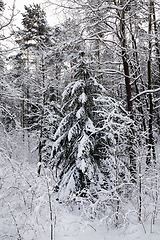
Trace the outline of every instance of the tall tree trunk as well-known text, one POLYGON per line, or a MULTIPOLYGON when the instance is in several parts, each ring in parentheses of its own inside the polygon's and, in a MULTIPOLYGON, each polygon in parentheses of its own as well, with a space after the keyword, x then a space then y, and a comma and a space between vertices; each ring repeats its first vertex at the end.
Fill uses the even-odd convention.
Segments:
MULTIPOLYGON (((136 92, 137 96, 138 95, 140 91, 139 90, 137 82, 139 78, 141 82, 142 87, 144 85, 141 77, 141 71, 139 62, 138 57, 137 47, 136 40, 133 33, 132 27, 132 23, 130 21, 130 30, 132 41, 133 57, 133 59, 135 63, 134 67, 131 62, 131 65, 132 73, 135 80, 134 81, 136 92)), ((146 129, 146 124, 145 120, 144 113, 142 105, 143 105, 142 100, 140 97, 137 97, 137 98, 140 103, 140 106, 138 103, 138 110, 141 116, 142 126, 144 131, 146 132, 147 128, 146 129)))
POLYGON ((155 40, 156 54, 156 58, 158 65, 159 75, 160 77, 160 48, 158 38, 158 31, 156 19, 156 15, 155 10, 154 1, 151 1, 153 16, 153 23, 155 35, 155 40))
MULTIPOLYGON (((126 42, 125 25, 125 11, 123 8, 122 13, 120 23, 121 32, 121 36, 122 52, 123 68, 124 68, 125 80, 126 91, 127 99, 127 104, 128 110, 130 113, 131 115, 132 107, 132 102, 130 101, 131 99, 131 86, 130 82, 129 65, 127 59, 128 57, 126 51, 126 42)), ((124 5, 124 0, 121 0, 121 6, 123 7, 124 5)))
MULTIPOLYGON (((154 0, 151 0, 152 10, 153 18, 153 22, 155 37, 156 56, 156 60, 158 65, 158 78, 160 78, 160 48, 158 38, 158 31, 156 19, 155 8, 154 0)), ((153 225, 155 222, 155 220, 157 212, 158 195, 158 173, 156 167, 157 163, 156 165, 156 155, 155 148, 154 137, 153 140, 153 151, 152 149, 153 153, 154 167, 156 172, 155 181, 156 194, 155 199, 155 208, 153 218, 153 225)), ((157 121, 159 124, 160 127, 160 114, 158 110, 156 114, 157 116, 157 121)))
POLYGON ((141 162, 139 159, 139 222, 141 222, 142 212, 142 170, 141 172, 142 168, 141 170, 142 165, 141 167, 141 162))
MULTIPOLYGON (((98 38, 96 41, 96 52, 98 63, 98 70, 102 69, 101 68, 100 63, 100 42, 98 38)), ((98 80, 101 85, 101 75, 99 71, 98 76, 98 80)))
POLYGON ((42 108, 41 112, 40 125, 40 130, 39 145, 38 144, 39 161, 38 174, 39 176, 41 171, 42 155, 43 142, 44 121, 44 114, 45 98, 45 69, 44 58, 42 54, 41 64, 42 64, 41 70, 42 72, 42 84, 41 88, 42 94, 42 108))
MULTIPOLYGON (((127 52, 126 48, 127 48, 126 44, 125 21, 125 9, 123 8, 124 4, 124 0, 121 0, 120 2, 123 9, 121 13, 120 25, 121 37, 122 52, 122 56, 123 66, 125 77, 125 81, 127 100, 127 109, 130 114, 130 116, 133 120, 132 110, 131 93, 131 86, 129 69, 128 58, 127 52)), ((133 143, 134 139, 134 130, 135 129, 131 128, 131 135, 129 138, 129 146, 130 164, 130 169, 132 181, 135 182, 136 176, 136 162, 134 156, 133 143)))
POLYGON ((25 107, 24 96, 25 98, 24 89, 24 83, 22 86, 22 113, 21 120, 23 135, 23 141, 24 143, 24 138, 25 134, 24 134, 25 120, 25 107))
MULTIPOLYGON (((153 155, 153 160, 155 163, 156 159, 155 148, 153 132, 153 100, 152 93, 149 93, 149 125, 148 136, 149 140, 148 151, 148 155, 146 163, 147 163, 147 166, 150 166, 151 164, 151 158, 153 155)), ((152 45, 151 40, 152 22, 152 0, 150 0, 149 7, 149 22, 148 29, 149 41, 148 45, 149 43, 148 49, 149 47, 149 53, 147 65, 148 73, 148 90, 151 90, 152 88, 152 84, 151 67, 151 51, 152 45)))
MULTIPOLYGON (((158 38, 158 31, 156 17, 155 6, 154 1, 152 1, 152 5, 153 19, 154 31, 155 35, 155 39, 156 55, 156 59, 158 67, 158 78, 160 78, 160 46, 158 38)), ((158 109, 156 113, 157 117, 157 121, 159 128, 159 134, 160 132, 160 117, 159 106, 158 109)), ((159 101, 158 102, 159 104, 159 101)))

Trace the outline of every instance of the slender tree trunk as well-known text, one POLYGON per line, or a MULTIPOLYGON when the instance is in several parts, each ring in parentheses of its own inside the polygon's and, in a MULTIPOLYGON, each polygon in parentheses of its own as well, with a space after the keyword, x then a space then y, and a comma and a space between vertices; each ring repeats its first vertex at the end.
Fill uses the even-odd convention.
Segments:
POLYGON ((160 77, 160 48, 158 38, 158 31, 156 19, 156 15, 155 10, 154 1, 151 1, 152 6, 153 18, 153 23, 155 35, 155 40, 156 54, 157 56, 156 57, 158 65, 159 75, 160 77))
POLYGON ((40 136, 38 148, 39 160, 38 173, 38 175, 40 175, 41 169, 42 165, 41 167, 42 159, 42 144, 41 140, 42 136, 42 128, 40 131, 40 136))
MULTIPOLYGON (((100 63, 100 42, 98 38, 96 41, 96 52, 98 63, 98 70, 102 69, 101 68, 100 63)), ((98 79, 100 84, 101 84, 101 75, 99 71, 98 75, 98 79)))
MULTIPOLYGON (((125 76, 125 81, 127 100, 127 109, 130 114, 130 117, 133 119, 132 107, 131 96, 132 98, 131 89, 130 75, 129 71, 128 56, 126 50, 127 47, 126 44, 125 21, 125 10, 124 7, 121 13, 120 27, 121 35, 122 54, 123 67, 125 76)), ((133 138, 134 134, 134 130, 135 129, 131 128, 131 135, 129 138, 129 146, 130 164, 130 169, 132 181, 135 182, 136 176, 136 162, 134 157, 133 144, 134 139, 133 138)), ((124 5, 124 0, 122 0, 120 1, 122 8, 124 5)))
MULTIPOLYGON (((130 82, 129 65, 127 59, 128 57, 126 51, 126 42, 125 25, 125 11, 123 8, 122 12, 120 24, 121 30, 122 52, 123 68, 124 68, 125 80, 126 91, 127 99, 127 104, 128 110, 131 114, 132 108, 132 102, 130 101, 131 99, 131 86, 130 82)), ((124 0, 121 0, 121 6, 124 6, 124 0)))
POLYGON ((43 56, 42 57, 41 61, 42 67, 41 69, 42 73, 42 87, 41 85, 42 90, 41 88, 42 94, 42 108, 41 112, 40 127, 40 131, 39 144, 38 148, 39 152, 39 164, 40 164, 38 168, 38 175, 40 175, 41 169, 42 158, 42 154, 43 142, 42 144, 43 139, 44 121, 44 114, 45 98, 45 66, 43 56))
POLYGON ((116 171, 116 196, 117 194, 116 198, 117 196, 117 200, 116 215, 116 219, 118 225, 119 213, 120 203, 118 195, 118 163, 116 155, 116 150, 115 152, 115 157, 116 171))
MULTIPOLYGON (((155 37, 156 56, 156 58, 158 66, 158 76, 160 79, 160 47, 158 39, 158 31, 156 19, 155 7, 154 0, 151 0, 152 10, 153 18, 153 22, 155 37)), ((155 200, 155 208, 153 218, 153 225, 155 222, 155 220, 157 212, 158 195, 158 177, 156 158, 155 145, 152 146, 154 147, 153 151, 154 165, 154 166, 156 173, 155 179, 156 177, 155 184, 156 193, 155 200)), ((160 114, 158 110, 156 114, 157 116, 157 121, 160 127, 160 114)), ((152 143, 154 144, 154 142, 152 143)), ((158 109, 159 111, 159 108, 158 109)))
MULTIPOLYGON (((133 57, 134 63, 135 61, 135 66, 132 65, 132 63, 131 63, 131 67, 133 74, 134 79, 135 77, 134 85, 135 83, 136 94, 138 95, 140 91, 139 90, 137 82, 139 78, 141 79, 140 80, 143 86, 143 83, 141 77, 140 77, 141 75, 140 65, 138 60, 138 56, 136 40, 133 34, 132 28, 132 24, 130 21, 130 29, 132 40, 133 57)), ((143 130, 146 132, 147 129, 145 120, 144 113, 142 105, 143 104, 142 101, 143 101, 140 97, 136 98, 139 100, 140 104, 140 106, 138 103, 138 110, 141 115, 143 130)))
POLYGON ((142 216, 142 175, 141 166, 141 162, 139 159, 139 222, 141 222, 142 216))
MULTIPOLYGON (((154 27, 155 39, 156 55, 156 59, 158 66, 158 78, 160 78, 160 46, 158 38, 158 31, 156 17, 155 6, 154 1, 152 1, 152 5, 153 17, 153 23, 154 27)), ((159 107, 156 114, 157 116, 157 121, 159 128, 159 134, 160 132, 160 116, 159 107)))
MULTIPOLYGON (((149 96, 149 133, 148 131, 149 138, 148 153, 147 162, 146 160, 147 166, 150 166, 151 164, 151 158, 153 155, 153 160, 155 164, 156 160, 156 157, 155 148, 153 132, 153 100, 152 93, 151 93, 147 96, 149 96)), ((152 0, 150 0, 149 9, 149 23, 148 27, 149 43, 149 53, 147 65, 148 73, 148 90, 151 90, 152 88, 152 84, 151 67, 151 51, 152 45, 151 40, 152 22, 152 0)))
POLYGON ((25 108, 24 95, 25 97, 24 90, 24 85, 23 83, 22 90, 22 113, 21 120, 22 124, 23 136, 23 143, 24 141, 24 135, 25 137, 24 131, 25 123, 24 125, 25 121, 25 108))

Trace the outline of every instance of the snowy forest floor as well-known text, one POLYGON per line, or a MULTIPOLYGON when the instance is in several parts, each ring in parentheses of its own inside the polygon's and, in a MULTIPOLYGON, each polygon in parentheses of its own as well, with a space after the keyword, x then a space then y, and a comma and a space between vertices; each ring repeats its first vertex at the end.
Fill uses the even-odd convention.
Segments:
POLYGON ((127 223, 115 228, 114 224, 106 224, 106 215, 102 218, 91 219, 87 214, 85 207, 82 203, 80 207, 72 203, 61 204, 56 201, 56 197, 53 191, 53 180, 52 173, 43 168, 40 176, 37 175, 37 153, 32 151, 36 146, 36 138, 32 137, 32 142, 28 142, 27 135, 23 144, 21 133, 18 135, 8 135, 5 133, 0 136, 0 240, 7 240, 11 239, 16 240, 51 240, 50 229, 53 224, 53 240, 90 240, 118 240, 125 239, 134 240, 138 239, 143 240, 160 240, 160 213, 157 215, 155 225, 152 224, 152 210, 147 209, 147 214, 142 224, 138 223, 138 218, 130 205, 126 206, 126 215, 128 213, 127 223), (51 212, 52 214, 52 221, 51 218, 51 212))

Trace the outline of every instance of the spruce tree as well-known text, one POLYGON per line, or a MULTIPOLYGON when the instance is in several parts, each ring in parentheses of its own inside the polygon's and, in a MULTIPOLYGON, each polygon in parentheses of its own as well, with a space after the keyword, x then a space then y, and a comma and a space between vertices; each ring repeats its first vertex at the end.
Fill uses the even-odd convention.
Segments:
POLYGON ((54 136, 55 141, 53 145, 52 153, 53 161, 53 165, 56 169, 60 168, 59 177, 59 182, 58 186, 62 192, 67 189, 67 193, 68 195, 72 192, 80 193, 84 188, 88 188, 91 181, 96 177, 95 173, 97 167, 94 161, 94 135, 93 137, 95 131, 93 111, 94 105, 93 97, 96 80, 91 77, 89 72, 87 68, 87 64, 81 59, 76 67, 74 78, 76 80, 68 85, 63 93, 63 99, 62 110, 64 117, 60 123, 58 128, 54 136))
POLYGON ((59 193, 60 198, 65 198, 74 194, 82 196, 86 196, 90 191, 90 195, 97 197, 97 194, 100 189, 108 189, 110 182, 116 181, 112 175, 113 170, 115 170, 114 155, 113 147, 114 149, 114 140, 119 139, 116 135, 116 130, 121 123, 126 121, 124 119, 118 123, 119 113, 114 109, 119 108, 113 99, 105 97, 105 90, 101 84, 99 84, 89 68, 89 66, 83 58, 83 53, 81 53, 81 57, 77 60, 77 64, 74 68, 75 73, 74 76, 74 81, 69 84, 63 93, 62 106, 61 110, 64 116, 61 121, 54 136, 54 141, 52 149, 52 159, 50 164, 55 171, 58 178, 58 183, 56 188, 59 193), (115 131, 112 135, 112 126, 114 127, 115 131), (113 126, 113 121, 115 122, 115 126, 113 126))

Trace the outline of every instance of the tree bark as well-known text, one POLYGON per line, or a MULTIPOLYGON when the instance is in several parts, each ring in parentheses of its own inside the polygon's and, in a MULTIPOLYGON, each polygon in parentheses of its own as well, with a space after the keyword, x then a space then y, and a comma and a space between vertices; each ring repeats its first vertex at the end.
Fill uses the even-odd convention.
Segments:
MULTIPOLYGON (((156 55, 156 59, 158 66, 158 78, 160 78, 160 45, 158 39, 158 30, 157 26, 156 17, 155 6, 154 1, 152 1, 152 5, 153 19, 154 28, 155 38, 156 55)), ((160 116, 159 107, 156 113, 157 117, 157 121, 159 128, 159 134, 160 132, 160 116)))
MULTIPOLYGON (((131 96, 132 98, 131 89, 131 85, 129 69, 128 57, 126 48, 127 48, 126 44, 125 21, 125 9, 123 8, 124 4, 124 0, 122 0, 120 1, 122 9, 120 23, 120 29, 122 52, 122 56, 123 66, 125 77, 125 81, 127 100, 127 109, 130 115, 131 119, 133 119, 132 107, 131 96)), ((129 170, 130 168, 131 178, 134 183, 136 180, 136 162, 134 156, 133 144, 134 138, 134 130, 131 126, 131 134, 128 141, 129 141, 129 149, 130 161, 130 165, 129 170)))
MULTIPOLYGON (((156 161, 155 146, 154 142, 153 129, 153 100, 152 93, 149 93, 148 98, 149 96, 149 125, 148 136, 149 140, 148 151, 148 156, 146 162, 147 166, 150 166, 151 164, 151 157, 153 156, 154 163, 156 161)), ((152 88, 152 84, 151 67, 151 57, 152 49, 151 51, 152 45, 151 40, 152 22, 152 0, 150 0, 149 9, 149 22, 148 29, 149 43, 148 49, 149 47, 149 53, 147 65, 148 73, 148 90, 151 90, 152 88)))
POLYGON ((41 64, 42 62, 42 69, 41 67, 42 75, 42 87, 41 85, 42 89, 42 108, 41 112, 40 127, 40 133, 39 144, 38 148, 39 152, 39 164, 40 164, 38 168, 38 174, 39 176, 41 171, 42 155, 42 150, 43 146, 42 139, 43 141, 44 121, 44 111, 45 101, 46 103, 45 98, 45 90, 44 92, 45 86, 45 66, 44 61, 43 57, 44 58, 42 54, 41 64))

